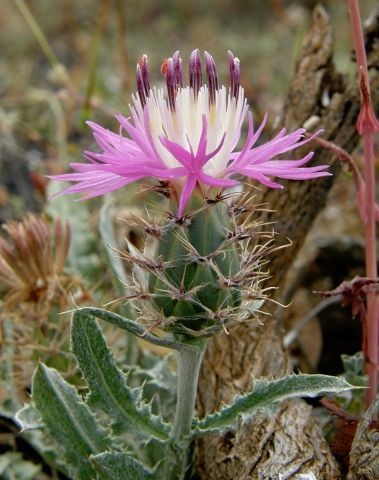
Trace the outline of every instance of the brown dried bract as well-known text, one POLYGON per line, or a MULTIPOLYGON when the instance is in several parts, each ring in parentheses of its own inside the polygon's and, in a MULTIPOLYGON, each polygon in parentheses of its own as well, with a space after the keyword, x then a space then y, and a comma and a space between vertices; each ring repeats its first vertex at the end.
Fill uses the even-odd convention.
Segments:
POLYGON ((37 217, 30 213, 21 221, 11 221, 2 226, 8 235, 8 239, 0 237, 0 284, 4 284, 6 293, 3 298, 3 314, 8 315, 21 310, 20 315, 27 320, 38 318, 41 324, 46 321, 48 313, 52 305, 56 303, 63 307, 67 306, 67 293, 64 287, 74 279, 64 274, 64 267, 70 242, 70 230, 68 225, 64 227, 59 219, 55 224, 51 242, 49 225, 44 215, 37 217))

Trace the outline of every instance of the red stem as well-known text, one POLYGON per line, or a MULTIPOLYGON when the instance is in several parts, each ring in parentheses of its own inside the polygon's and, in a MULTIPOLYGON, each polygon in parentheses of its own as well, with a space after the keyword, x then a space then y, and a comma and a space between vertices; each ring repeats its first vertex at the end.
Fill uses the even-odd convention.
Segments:
MULTIPOLYGON (((366 252, 366 276, 373 279, 377 278, 376 239, 376 230, 375 213, 372 205, 375 205, 375 174, 374 161, 373 132, 365 128, 363 133, 364 139, 365 165, 366 191, 366 206, 367 220, 365 224, 366 252)), ((378 336, 379 332, 378 323, 378 295, 370 292, 367 296, 367 350, 365 353, 367 364, 367 371, 369 375, 369 388, 366 394, 366 408, 370 405, 376 395, 378 386, 378 336)))
MULTIPOLYGON (((365 228, 366 250, 366 276, 373 279, 377 278, 376 235, 375 208, 375 174, 373 132, 379 130, 379 125, 373 112, 370 97, 369 81, 364 43, 359 10, 358 0, 348 0, 349 11, 353 34, 361 93, 361 109, 357 124, 357 129, 364 139, 364 166, 366 189, 363 208, 366 214, 365 228)), ((367 372, 369 376, 369 388, 366 394, 366 408, 370 405, 377 392, 378 384, 378 321, 379 308, 378 295, 370 292, 367 296, 367 338, 362 341, 366 347, 364 353, 367 365, 367 372)))

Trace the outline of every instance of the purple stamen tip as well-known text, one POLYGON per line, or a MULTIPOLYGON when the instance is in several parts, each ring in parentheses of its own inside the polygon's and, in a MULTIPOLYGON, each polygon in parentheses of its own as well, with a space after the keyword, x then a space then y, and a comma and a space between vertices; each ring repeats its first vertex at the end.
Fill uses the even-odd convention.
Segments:
POLYGON ((143 108, 144 108, 146 104, 146 100, 149 95, 150 91, 150 87, 148 67, 147 56, 143 55, 140 59, 137 65, 136 70, 136 79, 138 95, 143 108))
POLYGON ((145 92, 144 92, 142 79, 141 72, 141 68, 139 64, 137 64, 136 71, 136 79, 138 95, 142 106, 142 108, 144 108, 146 104, 146 99, 145 92))
POLYGON ((149 79, 148 64, 147 55, 143 55, 142 60, 141 70, 142 74, 142 80, 145 93, 146 97, 148 97, 150 92, 150 84, 149 79))
POLYGON ((175 80, 176 88, 183 88, 183 80, 182 63, 182 59, 180 58, 180 54, 178 50, 173 56, 173 60, 175 76, 175 80))
POLYGON ((176 89, 176 83, 175 66, 173 58, 169 58, 166 63, 166 67, 165 72, 167 87, 169 104, 172 111, 175 111, 175 99, 177 87, 176 89))
POLYGON ((201 59, 199 49, 195 49, 192 53, 190 57, 189 66, 189 70, 190 88, 193 89, 194 95, 196 99, 200 89, 202 85, 202 74, 201 59))
POLYGON ((210 103, 213 104, 215 103, 216 93, 219 87, 218 86, 218 78, 216 65, 212 57, 209 53, 205 52, 206 73, 207 73, 209 85, 210 103))
POLYGON ((238 58, 237 57, 235 58, 231 51, 228 51, 230 67, 230 76, 231 80, 230 93, 231 97, 234 97, 237 101, 238 97, 239 90, 240 84, 240 62, 238 58))
POLYGON ((169 103, 171 111, 175 111, 175 107, 176 97, 178 89, 183 88, 183 80, 182 65, 182 61, 180 57, 179 51, 176 51, 172 58, 165 60, 162 66, 162 73, 165 75, 166 79, 168 94, 169 103))

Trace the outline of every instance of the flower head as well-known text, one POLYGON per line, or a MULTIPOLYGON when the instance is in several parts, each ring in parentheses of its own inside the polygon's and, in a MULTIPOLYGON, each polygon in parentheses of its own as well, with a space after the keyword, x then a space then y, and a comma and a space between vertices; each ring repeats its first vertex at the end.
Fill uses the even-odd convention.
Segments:
POLYGON ((54 226, 54 248, 52 245, 48 223, 45 216, 36 217, 29 213, 21 222, 11 221, 4 225, 4 230, 8 233, 9 241, 4 238, 0 237, 0 283, 6 287, 7 292, 3 298, 3 306, 6 311, 12 310, 17 306, 27 311, 36 310, 42 317, 48 313, 53 303, 65 300, 68 295, 61 284, 70 282, 70 277, 64 278, 63 271, 70 242, 70 230, 67 224, 65 230, 59 219, 54 226))
POLYGON ((143 56, 137 64, 137 96, 133 97, 132 118, 116 115, 121 127, 118 135, 91 122, 88 122, 103 153, 84 152, 90 164, 72 163, 71 167, 79 172, 49 177, 55 179, 78 182, 60 193, 90 192, 82 198, 88 198, 106 193, 146 177, 155 177, 160 180, 170 182, 179 201, 178 216, 182 216, 194 190, 197 186, 207 195, 210 189, 222 189, 240 184, 236 177, 247 176, 273 188, 283 187, 268 177, 303 180, 329 175, 325 170, 328 166, 302 167, 313 156, 312 152, 300 160, 273 160, 276 156, 307 143, 310 139, 302 140, 305 129, 299 129, 287 136, 284 128, 275 138, 260 146, 254 147, 266 122, 267 115, 258 129, 254 131, 252 116, 248 108, 240 82, 240 61, 229 51, 230 75, 231 83, 228 91, 224 86, 219 87, 216 65, 212 57, 205 51, 205 68, 208 81, 207 85, 202 84, 202 69, 199 51, 195 50, 191 55, 189 65, 189 86, 183 87, 182 61, 178 51, 162 65, 162 72, 166 77, 168 100, 164 96, 163 89, 152 89, 150 85, 147 55, 143 56), (241 151, 235 151, 241 133, 242 123, 248 114, 249 128, 247 139, 241 151), (122 135, 122 129, 128 134, 129 138, 122 135))

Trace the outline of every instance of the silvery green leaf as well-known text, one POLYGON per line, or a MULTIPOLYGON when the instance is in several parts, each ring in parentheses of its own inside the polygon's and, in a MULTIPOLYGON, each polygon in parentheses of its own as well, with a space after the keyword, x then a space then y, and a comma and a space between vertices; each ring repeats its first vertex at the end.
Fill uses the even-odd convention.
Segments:
POLYGON ((46 434, 46 432, 42 429, 34 429, 32 430, 26 430, 22 432, 22 436, 41 456, 47 464, 53 467, 68 476, 69 474, 68 470, 63 464, 61 456, 61 453, 57 447, 46 434))
POLYGON ((112 429, 116 435, 127 432, 131 433, 135 440, 146 441, 152 438, 162 441, 168 440, 170 426, 164 423, 161 417, 153 415, 151 411, 151 406, 142 400, 142 388, 130 389, 126 383, 126 375, 116 367, 115 363, 96 320, 81 310, 76 310, 73 315, 71 329, 71 348, 77 359, 83 374, 89 386, 90 393, 87 399, 87 404, 92 407, 100 409, 110 417, 112 429))
POLYGON ((43 424, 42 419, 37 409, 33 405, 29 404, 30 405, 26 405, 16 413, 15 419, 23 430, 30 430, 39 429, 43 428, 43 424))
POLYGON ((358 386, 367 387, 368 383, 368 378, 365 373, 364 366, 365 361, 364 356, 362 352, 358 352, 351 356, 345 355, 341 355, 341 357, 345 371, 344 377, 347 381, 353 385, 358 386))
POLYGON ((130 479, 147 480, 154 480, 158 478, 158 474, 157 469, 151 470, 146 468, 142 463, 125 453, 110 452, 106 452, 92 457, 90 458, 98 474, 98 479, 101 480, 130 479))
POLYGON ((32 398, 49 435, 59 446, 65 463, 71 474, 78 480, 87 480, 96 476, 95 471, 89 459, 90 455, 103 452, 108 449, 105 439, 109 433, 100 427, 95 417, 87 405, 83 404, 74 387, 67 383, 55 369, 49 368, 40 362, 34 373, 32 383, 32 398))
POLYGON ((140 377, 143 382, 153 386, 155 390, 161 390, 164 396, 176 389, 177 383, 177 375, 170 366, 170 361, 172 364, 173 355, 171 354, 162 357, 146 352, 141 360, 141 366, 134 366, 130 368, 131 375, 140 377))
POLYGON ((363 375, 364 373, 364 365, 365 361, 364 356, 362 352, 357 352, 357 353, 351 356, 345 354, 341 355, 341 357, 345 371, 349 371, 353 372, 357 375, 363 375))
POLYGON ((298 375, 289 375, 283 378, 269 382, 264 379, 255 380, 253 384, 253 391, 243 395, 236 395, 232 404, 224 406, 220 411, 206 417, 201 420, 196 419, 194 423, 194 429, 191 436, 198 436, 215 432, 223 433, 229 430, 237 428, 240 421, 252 418, 259 412, 262 412, 269 416, 273 414, 277 403, 283 400, 296 397, 314 397, 330 393, 335 394, 347 391, 355 388, 342 379, 337 377, 322 375, 313 375, 302 374, 298 375))
POLYGON ((114 277, 114 285, 121 297, 127 295, 124 284, 125 286, 128 282, 128 278, 124 267, 125 263, 109 248, 109 245, 116 248, 117 244, 112 220, 112 216, 109 205, 108 203, 104 203, 100 211, 100 216, 99 229, 104 248, 106 255, 106 260, 109 267, 110 267, 111 273, 114 277))
MULTIPOLYGON (((100 210, 99 228, 101 240, 102 240, 105 260, 108 266, 108 270, 111 276, 112 283, 119 297, 124 297, 132 294, 131 290, 126 287, 129 281, 125 269, 125 264, 117 253, 112 250, 111 247, 117 247, 117 243, 112 220, 112 214, 110 209, 109 202, 105 202, 100 210)), ((126 339, 127 349, 125 357, 126 363, 134 363, 138 355, 138 344, 132 336, 128 335, 126 339)), ((133 316, 135 312, 131 304, 123 302, 118 305, 118 310, 121 314, 129 317, 133 316)))
POLYGON ((105 321, 129 332, 138 337, 142 337, 146 341, 155 345, 178 350, 189 349, 192 347, 169 338, 159 337, 151 333, 147 332, 145 327, 129 319, 110 311, 91 307, 85 307, 76 310, 76 312, 81 312, 82 314, 92 316, 105 321))
MULTIPOLYGON (((67 258, 67 265, 70 270, 80 273, 85 277, 92 277, 98 274, 100 262, 97 248, 95 235, 91 231, 89 224, 90 213, 85 202, 73 202, 72 195, 59 195, 50 199, 46 206, 46 213, 54 219, 60 218, 63 222, 68 221, 71 228, 71 237, 70 246, 67 258)), ((55 181, 48 183, 47 190, 48 196, 55 194, 67 186, 66 182, 55 181)))
POLYGON ((33 464, 32 462, 23 459, 21 453, 17 452, 12 452, 8 451, 0 456, 0 476, 1 480, 33 480, 36 476, 41 470, 41 466, 33 464))
MULTIPOLYGON (((14 377, 13 371, 14 367, 13 360, 15 353, 15 346, 12 339, 14 324, 10 318, 4 318, 2 321, 2 334, 5 341, 2 343, 2 358, 0 364, 0 387, 2 391, 0 397, 0 413, 5 417, 12 418, 14 415, 21 407, 17 394, 17 383, 14 377)), ((0 310, 2 305, 0 301, 0 310)))
POLYGON ((25 406, 16 413, 15 420, 22 429, 21 433, 23 438, 30 443, 33 447, 44 459, 49 465, 53 465, 60 470, 67 474, 68 472, 60 464, 57 455, 57 450, 55 446, 43 433, 44 427, 41 417, 39 413, 33 404, 25 405, 25 406))
POLYGON ((146 350, 141 359, 140 366, 134 366, 130 368, 129 375, 129 384, 138 385, 143 384, 144 390, 143 390, 145 398, 152 404, 153 411, 162 412, 162 416, 169 421, 172 420, 175 410, 177 383, 177 375, 171 367, 173 356, 169 354, 163 357, 157 356, 146 350))

